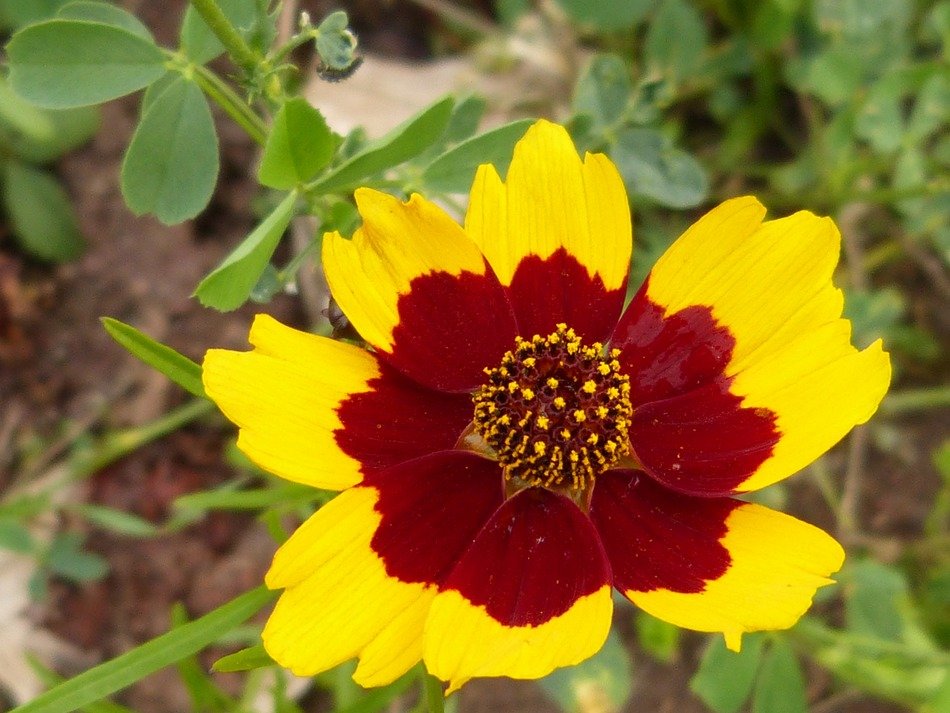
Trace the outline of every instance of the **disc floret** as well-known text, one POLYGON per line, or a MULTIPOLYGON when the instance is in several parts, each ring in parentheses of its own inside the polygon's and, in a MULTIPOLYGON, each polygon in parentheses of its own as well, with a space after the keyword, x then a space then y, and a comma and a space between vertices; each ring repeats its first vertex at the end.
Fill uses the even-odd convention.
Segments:
POLYGON ((616 464, 630 449, 627 433, 632 413, 629 378, 620 372, 619 349, 606 353, 601 342, 584 345, 574 330, 561 323, 549 336, 534 335, 530 340, 517 337, 514 349, 505 353, 498 367, 485 369, 488 381, 472 395, 475 407, 473 427, 497 456, 508 480, 518 479, 528 485, 584 490, 597 475, 616 464))

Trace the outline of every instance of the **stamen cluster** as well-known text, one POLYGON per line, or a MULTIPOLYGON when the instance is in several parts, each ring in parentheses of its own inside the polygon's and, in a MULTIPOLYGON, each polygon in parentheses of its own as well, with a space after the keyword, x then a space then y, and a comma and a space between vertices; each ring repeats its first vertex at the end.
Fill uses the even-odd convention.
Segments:
POLYGON ((632 413, 629 378, 621 372, 616 349, 605 355, 601 342, 585 346, 575 332, 562 323, 547 338, 536 335, 529 340, 518 337, 514 349, 505 353, 498 367, 486 369, 487 382, 474 393, 474 429, 494 451, 509 480, 518 479, 529 485, 582 490, 592 483, 594 477, 615 464, 629 451, 628 430, 632 413))

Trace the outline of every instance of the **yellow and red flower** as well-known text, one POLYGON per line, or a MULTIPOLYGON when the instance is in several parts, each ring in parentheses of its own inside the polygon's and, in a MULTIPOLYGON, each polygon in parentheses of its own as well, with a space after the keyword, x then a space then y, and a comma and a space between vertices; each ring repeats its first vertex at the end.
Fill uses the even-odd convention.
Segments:
POLYGON ((284 590, 262 634, 271 657, 303 676, 359 656, 355 679, 367 687, 391 682, 420 660, 454 689, 475 676, 537 677, 595 654, 607 635, 612 613, 611 587, 660 619, 691 629, 724 633, 728 646, 738 649, 742 632, 790 627, 808 607, 815 592, 841 566, 844 551, 828 534, 790 516, 732 497, 778 482, 811 462, 874 412, 888 385, 891 367, 879 341, 861 352, 850 344, 850 323, 842 317, 842 295, 831 280, 839 255, 839 234, 832 221, 806 212, 763 223, 765 209, 752 197, 729 200, 702 217, 662 256, 627 308, 623 310, 632 240, 628 203, 619 174, 605 155, 587 154, 582 162, 564 128, 541 121, 518 144, 505 182, 488 164, 478 169, 463 227, 418 194, 406 202, 366 188, 355 193, 363 224, 350 241, 335 233, 325 236, 323 260, 332 295, 372 350, 296 331, 260 315, 250 331, 251 352, 209 350, 203 365, 206 392, 240 428, 238 444, 257 464, 285 479, 343 492, 307 520, 277 552, 265 583, 284 590))

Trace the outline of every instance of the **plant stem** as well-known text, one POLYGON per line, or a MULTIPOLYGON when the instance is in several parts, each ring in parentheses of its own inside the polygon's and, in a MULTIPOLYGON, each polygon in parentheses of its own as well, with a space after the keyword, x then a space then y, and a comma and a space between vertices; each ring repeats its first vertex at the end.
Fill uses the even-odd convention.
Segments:
POLYGON ((208 97, 216 103, 238 124, 243 128, 254 141, 261 145, 266 143, 267 129, 265 123, 241 97, 227 84, 213 72, 203 65, 193 65, 193 71, 195 80, 208 97))
POLYGON ((190 0, 190 4, 198 12, 215 35, 224 46, 232 60, 246 71, 250 72, 257 66, 260 58, 248 45, 222 11, 215 0, 190 0))
POLYGON ((214 404, 208 400, 197 399, 173 410, 148 424, 108 434, 94 452, 74 464, 73 477, 81 478, 91 474, 148 443, 164 436, 200 417, 213 412, 214 404))
POLYGON ((888 415, 895 415, 909 412, 929 409, 950 407, 950 386, 909 390, 889 394, 881 404, 881 412, 888 415))

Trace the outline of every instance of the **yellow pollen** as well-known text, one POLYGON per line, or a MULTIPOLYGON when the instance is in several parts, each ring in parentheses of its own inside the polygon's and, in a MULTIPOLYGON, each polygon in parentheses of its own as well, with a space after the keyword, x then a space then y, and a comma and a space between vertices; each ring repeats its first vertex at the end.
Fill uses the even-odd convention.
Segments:
POLYGON ((486 380, 473 395, 474 414, 472 428, 483 439, 500 464, 507 479, 518 487, 537 486, 582 492, 589 488, 598 474, 616 465, 629 448, 627 433, 632 415, 629 378, 621 373, 614 349, 607 358, 601 343, 585 344, 573 330, 560 323, 556 331, 546 336, 534 335, 529 339, 517 337, 512 350, 504 354, 497 367, 485 370, 486 380))

